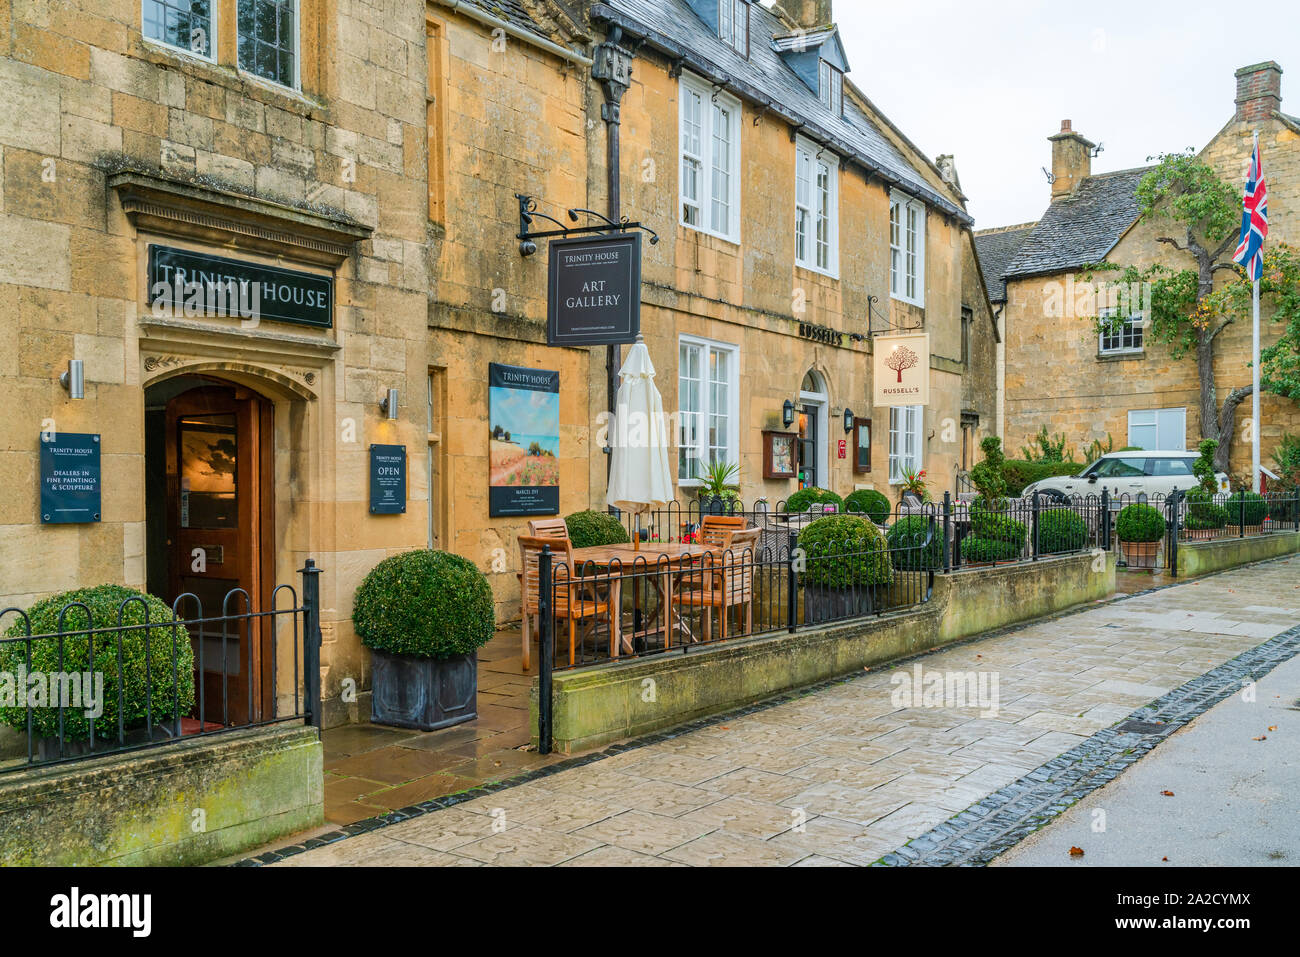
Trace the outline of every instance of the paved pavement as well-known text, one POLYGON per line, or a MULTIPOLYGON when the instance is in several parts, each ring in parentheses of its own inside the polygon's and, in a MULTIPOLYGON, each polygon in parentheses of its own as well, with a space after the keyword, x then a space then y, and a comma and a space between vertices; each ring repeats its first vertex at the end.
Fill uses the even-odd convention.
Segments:
POLYGON ((934 653, 900 668, 874 671, 758 712, 580 766, 550 773, 522 785, 288 857, 281 865, 773 865, 836 866, 868 864, 1119 721, 1135 709, 1293 626, 1300 617, 1299 561, 1272 563, 1113 602, 934 653), (996 684, 998 711, 953 701, 897 700, 895 675, 913 676, 918 662, 924 679, 935 674, 996 684))
POLYGON ((994 866, 1119 866, 1300 865, 1300 712, 1300 658, 1293 658, 1249 688, 1227 699, 1160 744, 1156 750, 1113 783, 1093 793, 1042 830, 996 860, 994 866), (1071 847, 1085 851, 1082 856, 1070 856, 1071 847))

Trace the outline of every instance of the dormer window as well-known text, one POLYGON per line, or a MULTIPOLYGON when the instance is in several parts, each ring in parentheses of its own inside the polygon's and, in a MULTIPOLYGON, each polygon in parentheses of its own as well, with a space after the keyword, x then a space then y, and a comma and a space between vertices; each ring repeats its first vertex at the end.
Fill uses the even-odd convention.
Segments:
POLYGON ((820 85, 820 97, 823 103, 835 116, 843 116, 843 85, 844 79, 841 71, 825 60, 821 60, 819 73, 820 85))
POLYGON ((719 35, 721 39, 743 56, 749 57, 750 0, 717 0, 719 7, 719 35))

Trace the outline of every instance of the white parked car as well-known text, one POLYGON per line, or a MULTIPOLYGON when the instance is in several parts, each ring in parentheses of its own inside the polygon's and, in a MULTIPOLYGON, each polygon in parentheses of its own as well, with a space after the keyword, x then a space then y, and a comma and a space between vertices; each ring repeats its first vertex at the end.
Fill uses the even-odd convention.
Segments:
MULTIPOLYGON (((1032 483, 1025 488, 1023 495, 1028 498, 1036 491, 1049 498, 1092 495, 1099 496, 1105 488, 1113 499, 1122 496, 1131 502, 1141 497, 1167 496, 1175 489, 1186 492, 1199 484, 1192 470, 1198 456, 1196 452, 1160 451, 1127 451, 1107 453, 1083 469, 1075 476, 1054 476, 1032 483)), ((1220 495, 1230 491, 1228 475, 1216 471, 1220 495)))

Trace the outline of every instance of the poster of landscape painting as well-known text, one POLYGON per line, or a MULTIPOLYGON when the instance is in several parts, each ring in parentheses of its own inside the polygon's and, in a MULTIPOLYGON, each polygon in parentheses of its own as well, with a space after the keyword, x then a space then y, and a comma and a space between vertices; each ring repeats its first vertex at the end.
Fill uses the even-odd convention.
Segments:
POLYGON ((489 413, 490 475, 489 504, 491 517, 559 515, 559 373, 491 363, 489 367, 489 413))

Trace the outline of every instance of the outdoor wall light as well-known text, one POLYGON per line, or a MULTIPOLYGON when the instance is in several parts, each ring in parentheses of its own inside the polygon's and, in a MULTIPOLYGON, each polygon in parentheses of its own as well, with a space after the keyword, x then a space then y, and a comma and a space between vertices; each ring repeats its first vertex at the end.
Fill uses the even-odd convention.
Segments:
POLYGON ((793 402, 788 399, 784 401, 782 419, 784 427, 788 428, 794 423, 795 411, 793 402))
POLYGON ((385 398, 381 400, 380 407, 390 420, 394 420, 398 418, 399 395, 399 390, 395 389, 389 389, 385 398))
POLYGON ((71 399, 84 399, 84 361, 79 359, 71 359, 67 370, 58 377, 60 383, 69 393, 71 399))
POLYGON ((843 418, 844 431, 848 433, 852 432, 854 427, 854 421, 855 417, 853 411, 849 408, 846 407, 844 411, 843 418))

